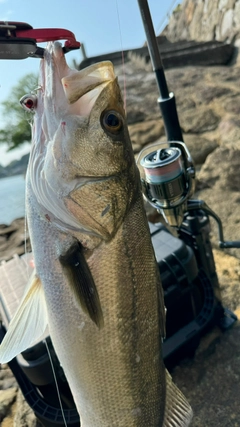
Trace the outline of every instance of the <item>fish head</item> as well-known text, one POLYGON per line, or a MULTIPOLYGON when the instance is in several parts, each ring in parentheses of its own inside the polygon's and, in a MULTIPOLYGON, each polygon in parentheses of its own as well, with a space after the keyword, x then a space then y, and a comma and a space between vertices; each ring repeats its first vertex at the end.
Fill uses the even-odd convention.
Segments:
POLYGON ((67 64, 60 43, 56 42, 48 44, 44 58, 41 64, 37 105, 32 134, 32 147, 28 171, 28 175, 31 186, 41 208, 41 215, 48 221, 66 231, 74 230, 94 235, 106 240, 110 238, 116 232, 132 202, 139 179, 127 126, 126 118, 120 89, 114 71, 112 63, 108 61, 93 65, 80 71, 70 69, 67 64))
POLYGON ((65 135, 59 139, 63 142, 58 146, 59 151, 56 150, 56 156, 67 158, 69 163, 68 170, 69 176, 77 176, 93 178, 106 178, 125 171, 132 163, 134 159, 126 122, 126 118, 120 89, 114 73, 112 62, 106 61, 91 66, 73 75, 62 79, 63 86, 68 100, 71 106, 71 113, 61 125, 60 131, 65 135))

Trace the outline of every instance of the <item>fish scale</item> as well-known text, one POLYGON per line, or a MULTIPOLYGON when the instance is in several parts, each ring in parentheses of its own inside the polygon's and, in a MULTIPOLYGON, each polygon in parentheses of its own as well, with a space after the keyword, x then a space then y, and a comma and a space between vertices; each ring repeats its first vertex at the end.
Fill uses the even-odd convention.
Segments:
POLYGON ((12 322, 0 348, 0 361, 5 362, 24 350, 40 337, 47 325, 56 352, 69 384, 83 427, 155 427, 188 426, 192 417, 192 411, 185 398, 173 383, 163 364, 161 343, 165 333, 165 312, 163 294, 158 267, 156 262, 141 193, 139 172, 136 165, 130 140, 119 87, 110 62, 96 64, 78 73, 68 69, 60 44, 55 42, 48 45, 40 70, 41 89, 38 93, 38 102, 34 122, 32 147, 27 176, 26 208, 29 231, 35 262, 35 275, 30 281, 21 305, 12 322), (40 318, 36 320, 36 307, 40 318))
MULTIPOLYGON (((128 238, 128 227, 120 229, 108 248, 103 248, 92 255, 88 261, 100 295, 100 300, 106 302, 102 305, 104 316, 104 327, 100 334, 96 327, 84 313, 79 313, 79 309, 75 305, 67 283, 62 280, 63 276, 60 271, 60 264, 54 266, 55 274, 50 277, 48 273, 49 265, 48 259, 57 257, 52 252, 50 239, 42 236, 50 236, 50 227, 43 222, 35 236, 38 246, 50 248, 43 258, 37 259, 40 266, 36 265, 43 283, 48 282, 48 287, 45 291, 48 308, 50 333, 57 354, 61 355, 60 360, 70 384, 82 421, 82 426, 129 426, 160 425, 158 421, 159 415, 163 416, 163 410, 159 411, 159 402, 164 401, 159 397, 164 381, 156 381, 155 376, 160 376, 160 372, 164 373, 164 367, 160 370, 161 362, 159 329, 157 323, 157 294, 155 289, 155 300, 146 299, 151 284, 155 284, 155 264, 147 264, 148 275, 142 276, 142 290, 138 285, 134 292, 132 287, 133 275, 141 275, 145 266, 141 266, 141 256, 134 271, 129 252, 135 252, 135 248, 126 248, 125 243, 128 238), (129 324, 132 320, 135 315, 136 330, 129 334, 129 324), (156 363, 148 363, 151 352, 156 363), (59 292, 51 292, 51 286, 57 286, 59 292), (69 325, 71 325, 71 332, 72 338, 69 339, 69 325), (120 284, 118 288, 113 288, 112 283, 120 284), (71 311, 66 310, 66 306, 72 306, 71 311), (141 314, 142 320, 137 317, 137 312, 141 314), (95 257, 97 257, 96 269, 91 266, 95 266, 95 257), (137 420, 141 414, 141 425, 137 420), (139 338, 139 334, 142 339, 142 347, 139 338), (157 385, 157 392, 154 388, 153 384, 157 385), (128 255, 124 262, 122 257, 128 255), (147 341, 150 349, 145 347, 147 341), (146 375, 146 369, 151 368, 146 375), (61 336, 57 333, 61 329, 61 336), (42 265, 47 266, 43 270, 42 265), (139 371, 142 371, 142 379, 139 371), (81 314, 81 323, 79 318, 81 314)), ((139 243, 139 253, 145 245, 143 237, 139 243)), ((147 259, 151 258, 151 248, 149 245, 150 253, 147 259)), ((135 277, 134 283, 139 283, 135 277)), ((144 230, 139 223, 140 230, 144 230)))

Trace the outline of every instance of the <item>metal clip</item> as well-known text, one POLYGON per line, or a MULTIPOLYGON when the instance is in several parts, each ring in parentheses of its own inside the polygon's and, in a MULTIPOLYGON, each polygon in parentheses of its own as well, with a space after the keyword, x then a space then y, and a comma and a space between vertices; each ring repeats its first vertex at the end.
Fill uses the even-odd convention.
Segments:
POLYGON ((44 54, 44 48, 37 46, 37 42, 41 43, 43 42, 59 40, 66 40, 63 48, 64 54, 72 50, 80 48, 80 42, 76 41, 74 34, 68 30, 56 28, 33 29, 29 24, 20 22, 8 22, 0 21, 0 59, 24 59, 28 57, 32 57, 43 58, 44 54))

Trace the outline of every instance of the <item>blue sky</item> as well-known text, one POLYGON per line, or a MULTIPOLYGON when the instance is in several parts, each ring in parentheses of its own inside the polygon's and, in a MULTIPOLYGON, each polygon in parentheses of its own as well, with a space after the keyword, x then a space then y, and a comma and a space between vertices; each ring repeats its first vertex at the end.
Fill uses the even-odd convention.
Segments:
MULTIPOLYGON (((77 40, 84 43, 87 55, 91 56, 118 50, 141 46, 146 41, 137 0, 20 0, 0 0, 0 20, 26 22, 34 28, 64 28, 73 32, 77 40)), ((21 77, 30 72, 38 72, 39 60, 34 58, 25 60, 13 61, 0 60, 0 103, 10 95, 12 86, 16 84, 21 77)), ((160 32, 167 23, 167 15, 175 6, 183 0, 148 0, 149 6, 151 12, 156 33, 160 32)), ((20 151, 15 150, 10 154, 6 154, 6 147, 0 146, 0 164, 6 165, 14 158, 18 158, 30 149, 27 145, 20 151)), ((66 54, 70 65, 73 58, 80 62, 82 58, 81 50, 66 54)), ((4 117, 0 116, 0 128, 4 127, 4 117)))

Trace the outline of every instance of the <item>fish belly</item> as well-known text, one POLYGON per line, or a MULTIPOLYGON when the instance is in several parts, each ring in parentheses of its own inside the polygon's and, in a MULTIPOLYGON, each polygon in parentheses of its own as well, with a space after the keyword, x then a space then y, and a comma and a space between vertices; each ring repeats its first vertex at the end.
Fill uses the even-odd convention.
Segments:
POLYGON ((43 284, 48 308, 49 328, 53 344, 70 386, 80 417, 82 427, 132 427, 161 426, 163 422, 166 390, 165 371, 161 354, 161 319, 159 307, 158 290, 160 283, 141 197, 128 214, 115 236, 110 242, 101 244, 87 260, 98 291, 104 319, 104 325, 100 330, 75 301, 71 288, 64 275, 57 254, 59 241, 64 237, 43 221, 37 221, 37 216, 32 214, 32 244, 38 247, 35 263, 43 284))

